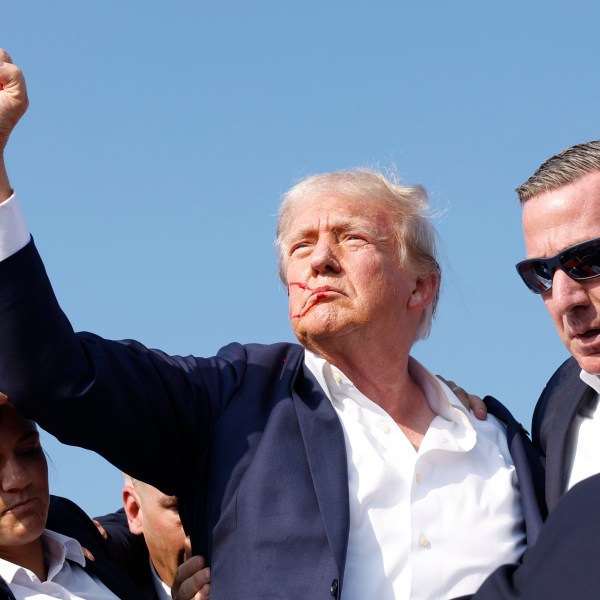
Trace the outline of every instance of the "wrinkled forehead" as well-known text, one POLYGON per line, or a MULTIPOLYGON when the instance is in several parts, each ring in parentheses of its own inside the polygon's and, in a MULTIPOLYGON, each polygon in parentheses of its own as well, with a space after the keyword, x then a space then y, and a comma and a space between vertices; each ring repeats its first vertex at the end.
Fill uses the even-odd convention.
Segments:
POLYGON ((385 229, 391 220, 390 212, 384 202, 369 197, 340 195, 324 195, 310 198, 304 198, 293 203, 281 223, 283 237, 300 235, 320 227, 326 227, 332 229, 344 229, 367 226, 385 229))

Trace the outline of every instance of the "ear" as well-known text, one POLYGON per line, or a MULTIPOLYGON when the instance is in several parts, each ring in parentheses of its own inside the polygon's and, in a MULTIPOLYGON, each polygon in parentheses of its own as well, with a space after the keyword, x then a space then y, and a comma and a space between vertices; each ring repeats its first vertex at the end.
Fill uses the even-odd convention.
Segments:
POLYGON ((421 277, 417 277, 415 283, 414 288, 408 302, 408 306, 409 310, 418 311, 424 310, 433 302, 439 286, 439 275, 436 273, 432 273, 421 277))
POLYGON ((142 515, 142 511, 136 492, 132 486, 126 485, 123 489, 122 493, 124 509, 127 516, 130 531, 134 534, 143 534, 142 515))

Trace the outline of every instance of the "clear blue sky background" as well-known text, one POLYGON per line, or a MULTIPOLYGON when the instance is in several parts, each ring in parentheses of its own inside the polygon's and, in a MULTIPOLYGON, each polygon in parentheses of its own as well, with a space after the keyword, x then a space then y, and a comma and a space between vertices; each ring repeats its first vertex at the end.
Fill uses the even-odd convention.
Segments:
MULTIPOLYGON (((172 353, 210 355, 227 342, 292 340, 286 317, 286 294, 277 281, 272 242, 279 196, 296 180, 308 174, 358 166, 394 167, 406 183, 422 183, 429 191, 442 243, 443 294, 431 339, 417 344, 413 353, 432 370, 454 379, 473 392, 498 396, 528 428, 535 401, 549 376, 566 356, 539 297, 532 296, 518 280, 513 264, 524 256, 518 204, 513 190, 547 157, 569 145, 598 137, 600 85, 597 42, 600 5, 595 1, 429 1, 283 0, 150 2, 146 1, 4 0, 0 17, 0 41, 27 75, 32 105, 7 150, 9 168, 62 306, 76 327, 114 338, 132 337, 172 353)), ((121 482, 118 472, 94 454, 62 446, 46 435, 43 442, 53 459, 52 491, 73 498, 93 515, 119 507, 121 482)), ((97 415, 95 425, 111 436, 111 425, 97 415)))

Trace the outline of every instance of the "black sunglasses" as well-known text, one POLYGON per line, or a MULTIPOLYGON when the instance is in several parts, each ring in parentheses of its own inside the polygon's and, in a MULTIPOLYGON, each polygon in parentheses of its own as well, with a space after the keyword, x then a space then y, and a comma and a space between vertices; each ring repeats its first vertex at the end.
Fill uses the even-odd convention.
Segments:
POLYGON ((592 240, 586 241, 565 249, 555 256, 550 258, 533 258, 519 262, 516 266, 517 271, 524 282, 533 293, 539 294, 549 291, 552 287, 552 282, 555 269, 561 269, 572 279, 576 281, 591 279, 600 276, 600 237, 592 240))

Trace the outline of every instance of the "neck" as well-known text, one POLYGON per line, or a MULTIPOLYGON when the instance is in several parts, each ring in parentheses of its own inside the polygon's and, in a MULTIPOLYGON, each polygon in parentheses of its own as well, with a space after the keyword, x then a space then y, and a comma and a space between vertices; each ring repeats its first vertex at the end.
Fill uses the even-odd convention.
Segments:
POLYGON ((423 391, 410 375, 408 365, 410 357, 407 348, 403 351, 396 346, 396 352, 375 352, 371 353, 364 349, 357 352, 336 352, 330 353, 325 349, 312 349, 318 354, 342 371, 364 395, 383 409, 392 417, 417 450, 435 414, 431 409, 423 391))
POLYGON ((159 560, 155 561, 151 559, 152 560, 152 564, 158 577, 163 583, 171 588, 173 585, 176 574, 177 568, 177 564, 173 565, 169 565, 164 563, 159 560))
POLYGON ((41 537, 39 537, 28 544, 16 546, 4 547, 0 548, 0 558, 31 571, 42 581, 46 581, 47 577, 47 566, 44 557, 44 551, 41 537))

